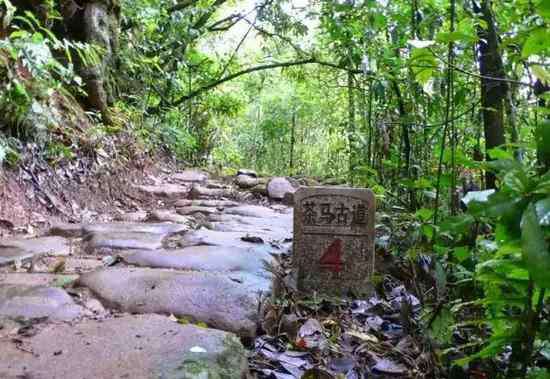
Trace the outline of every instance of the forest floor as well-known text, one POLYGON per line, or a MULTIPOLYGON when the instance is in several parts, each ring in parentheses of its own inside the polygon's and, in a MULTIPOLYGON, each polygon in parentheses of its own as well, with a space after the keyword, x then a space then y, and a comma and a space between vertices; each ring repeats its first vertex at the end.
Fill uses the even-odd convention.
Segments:
MULTIPOLYGON (((124 200, 132 199, 132 206, 122 206, 121 199, 104 194, 100 201, 92 195, 83 202, 96 202, 104 212, 86 213, 77 222, 67 223, 23 206, 22 192, 12 191, 13 214, 27 213, 27 222, 3 220, 11 229, 0 242, 0 378, 232 378, 257 377, 282 379, 299 378, 432 377, 435 366, 432 355, 414 332, 420 309, 419 301, 396 280, 382 280, 378 294, 366 299, 298 299, 289 283, 293 212, 291 207, 239 188, 226 178, 212 178, 205 172, 194 170, 179 171, 164 168, 120 187, 114 192, 125 193, 124 200)), ((87 209, 84 204, 76 205, 50 197, 50 207, 87 209)))

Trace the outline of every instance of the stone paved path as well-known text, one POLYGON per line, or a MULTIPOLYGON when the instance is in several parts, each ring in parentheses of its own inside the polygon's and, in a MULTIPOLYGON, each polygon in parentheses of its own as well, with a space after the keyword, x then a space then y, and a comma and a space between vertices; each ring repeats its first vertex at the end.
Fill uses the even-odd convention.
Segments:
MULTIPOLYGON (((271 277, 265 265, 274 263, 274 255, 288 252, 292 234, 292 209, 282 205, 260 206, 234 201, 239 195, 237 188, 208 178, 204 172, 189 170, 172 175, 165 182, 135 188, 158 199, 159 208, 118 216, 121 221, 95 224, 69 224, 53 226, 45 236, 27 239, 18 238, 0 241, 0 378, 72 378, 242 378, 247 370, 246 353, 239 338, 251 340, 257 333, 262 298, 270 291, 271 277)), ((250 186, 250 180, 238 179, 244 189, 250 186)))

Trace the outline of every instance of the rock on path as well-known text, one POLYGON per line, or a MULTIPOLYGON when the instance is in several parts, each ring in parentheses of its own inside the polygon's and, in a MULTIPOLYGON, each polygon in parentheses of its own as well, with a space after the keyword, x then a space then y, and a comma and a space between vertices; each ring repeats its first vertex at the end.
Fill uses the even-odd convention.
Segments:
POLYGON ((103 321, 87 320, 72 326, 68 324, 49 324, 32 337, 18 336, 17 343, 12 339, 0 340, 0 378, 67 379, 145 379, 162 378, 169 379, 192 378, 243 378, 247 371, 247 366, 245 350, 237 338, 230 333, 188 325, 181 325, 162 316, 156 315, 141 315, 116 318, 103 321))

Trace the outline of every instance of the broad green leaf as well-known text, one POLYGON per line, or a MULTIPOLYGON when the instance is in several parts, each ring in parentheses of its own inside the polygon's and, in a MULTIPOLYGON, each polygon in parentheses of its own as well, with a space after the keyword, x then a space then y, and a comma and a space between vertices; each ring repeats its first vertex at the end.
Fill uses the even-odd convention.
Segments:
POLYGON ((550 288, 550 253, 548 245, 545 240, 543 231, 539 223, 534 205, 530 204, 524 213, 521 224, 522 234, 523 257, 527 265, 527 267, 535 283, 542 288, 550 288))
POLYGON ((537 13, 542 17, 546 19, 550 19, 550 0, 539 0, 537 5, 536 6, 537 13))
POLYGON ((522 51, 522 57, 527 58, 532 55, 540 55, 546 52, 550 46, 550 31, 545 27, 539 27, 530 33, 524 44, 522 51))
POLYGON ((461 247, 456 247, 453 251, 453 255, 459 262, 463 262, 471 256, 471 254, 468 247, 466 246, 459 246, 461 247))
POLYGON ((474 219, 471 215, 467 214, 462 215, 449 217, 441 223, 441 232, 449 232, 453 234, 467 234, 470 232, 470 228, 474 221, 474 219))
POLYGON ((419 209, 416 213, 416 216, 420 218, 420 220, 425 221, 427 221, 431 219, 433 215, 434 211, 432 209, 422 208, 423 209, 419 209))

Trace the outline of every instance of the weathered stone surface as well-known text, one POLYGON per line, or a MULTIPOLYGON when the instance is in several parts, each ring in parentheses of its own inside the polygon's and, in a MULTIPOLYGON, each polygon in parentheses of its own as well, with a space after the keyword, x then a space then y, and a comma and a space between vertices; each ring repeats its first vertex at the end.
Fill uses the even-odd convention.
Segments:
POLYGON ((272 256, 264 250, 248 249, 234 247, 220 246, 193 246, 188 248, 173 250, 143 251, 136 252, 126 256, 125 260, 127 263, 143 267, 162 268, 168 268, 184 270, 215 272, 245 272, 268 278, 270 277, 269 273, 264 270, 264 262, 273 262, 272 256))
POLYGON ((187 197, 190 191, 190 186, 171 184, 162 184, 160 185, 141 185, 136 187, 139 191, 155 196, 162 197, 168 199, 176 199, 184 197, 187 197))
POLYGON ((268 182, 267 187, 267 191, 270 198, 277 200, 281 200, 284 198, 285 194, 289 192, 292 193, 296 192, 296 189, 287 178, 283 177, 274 177, 268 182))
POLYGON ((0 266, 10 264, 18 260, 25 260, 30 259, 36 256, 47 254, 59 256, 69 255, 71 253, 71 249, 69 241, 61 237, 53 236, 48 237, 32 238, 27 239, 21 238, 8 239, 0 241, 0 266))
POLYGON ((195 206, 187 206, 185 207, 177 208, 177 213, 183 216, 192 215, 198 213, 200 213, 206 215, 212 214, 217 212, 216 208, 209 207, 195 206))
POLYGON ((37 286, 15 285, 6 285, 0 286, 0 315, 8 317, 36 318, 47 317, 52 320, 70 321, 78 317, 84 312, 83 308, 75 304, 72 299, 66 292, 59 288, 37 286))
POLYGON ((198 200, 180 199, 174 203, 174 207, 186 207, 190 206, 199 207, 209 207, 221 209, 226 208, 239 206, 238 202, 227 200, 198 200))
POLYGON ((258 319, 258 291, 263 289, 257 287, 257 283, 245 282, 241 283, 234 281, 223 275, 203 272, 188 272, 184 273, 154 269, 114 268, 83 274, 77 283, 88 288, 107 306, 131 313, 150 313, 173 314, 179 317, 187 317, 204 322, 215 328, 237 333, 241 336, 252 337, 256 334, 256 323, 258 319))
POLYGON ((244 189, 248 189, 253 187, 257 185, 259 180, 255 177, 241 174, 236 177, 235 182, 237 186, 244 189))
POLYGON ((5 273, 0 275, 0 282, 2 286, 7 285, 41 286, 47 286, 60 287, 68 284, 78 279, 78 275, 53 274, 35 273, 5 273))
POLYGON ((281 215, 271 209, 266 207, 253 205, 242 205, 237 207, 231 208, 224 211, 225 214, 238 215, 247 217, 264 218, 268 218, 277 217, 281 215))
POLYGON ((115 216, 115 220, 119 221, 132 222, 142 222, 146 220, 148 216, 147 212, 145 211, 137 211, 135 212, 125 213, 115 216))
POLYGON ((145 249, 152 250, 162 248, 162 243, 164 239, 163 235, 158 234, 139 232, 123 232, 117 231, 115 232, 108 232, 88 235, 84 240, 85 242, 85 251, 90 254, 98 253, 105 254, 111 254, 111 250, 140 249, 145 249))
POLYGON ((187 325, 181 325, 163 316, 155 315, 126 316, 101 321, 89 320, 83 321, 74 326, 63 324, 53 324, 47 326, 37 334, 31 337, 17 336, 27 351, 23 351, 10 339, 0 340, 0 378, 11 378, 59 379, 63 378, 82 379, 92 378, 103 379, 185 379, 189 378, 236 379, 245 378, 247 370, 246 352, 237 337, 232 334, 216 330, 187 325))
POLYGON ((237 173, 237 176, 241 175, 253 177, 255 178, 259 176, 257 174, 254 170, 244 169, 239 169, 237 173))
POLYGON ((151 213, 148 219, 149 221, 162 222, 172 222, 177 224, 186 225, 188 229, 191 229, 195 223, 192 218, 187 217, 183 215, 177 214, 176 212, 169 210, 155 210, 151 212, 151 213))
POLYGON ((232 194, 231 190, 220 188, 208 188, 196 185, 194 185, 189 193, 189 198, 192 199, 216 198, 230 197, 232 194))
POLYGON ((185 232, 189 229, 186 225, 167 223, 106 223, 102 224, 85 225, 84 230, 84 235, 85 249, 89 254, 106 253, 111 253, 111 250, 138 249, 145 249, 150 250, 162 248, 164 239, 172 235, 185 232))
POLYGON ((308 293, 315 291, 322 293, 336 295, 345 295, 351 292, 357 295, 368 294, 372 289, 371 277, 374 269, 374 230, 375 200, 371 190, 360 189, 311 187, 302 187, 295 195, 293 259, 293 268, 299 290, 308 293))
POLYGON ((53 236, 59 236, 69 238, 77 238, 82 236, 83 231, 82 224, 68 223, 60 223, 56 224, 53 224, 48 231, 48 235, 53 236))
POLYGON ((185 170, 179 173, 176 173, 171 176, 171 178, 177 181, 184 182, 193 183, 193 182, 197 183, 201 183, 206 181, 209 177, 208 173, 198 170, 188 169, 190 170, 185 170))
POLYGON ((152 234, 169 235, 184 232, 186 231, 186 227, 182 225, 171 223, 124 223, 106 223, 88 224, 83 227, 84 234, 114 233, 121 232, 151 233, 152 234))
POLYGON ((248 233, 240 232, 223 232, 201 228, 201 229, 189 232, 183 236, 182 243, 185 247, 206 245, 213 246, 223 246, 245 248, 251 248, 258 247, 257 244, 241 240, 248 235, 248 233))

